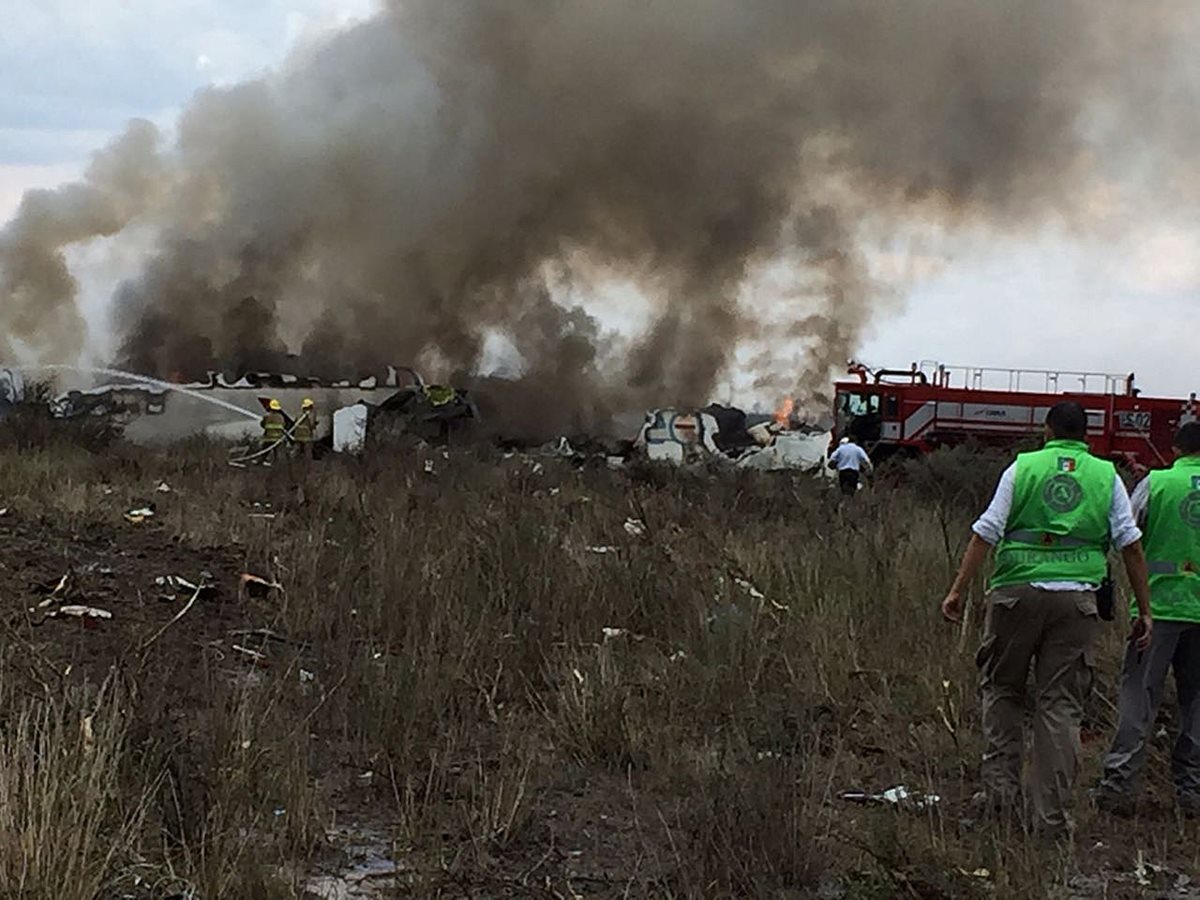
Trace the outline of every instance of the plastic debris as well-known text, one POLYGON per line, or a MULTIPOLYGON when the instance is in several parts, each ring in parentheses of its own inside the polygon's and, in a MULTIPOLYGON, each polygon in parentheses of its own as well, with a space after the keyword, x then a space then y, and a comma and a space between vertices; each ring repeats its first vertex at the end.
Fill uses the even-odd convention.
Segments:
POLYGON ((268 658, 264 653, 239 645, 233 644, 230 649, 243 655, 260 667, 265 669, 268 665, 268 658))
POLYGON ((133 524, 141 524, 146 520, 153 517, 156 513, 152 505, 129 510, 124 516, 125 520, 133 524))
POLYGON ((646 533, 646 528, 645 524, 642 520, 633 518, 627 518, 624 524, 624 531, 632 537, 643 537, 646 533))
POLYGON ((427 474, 435 474, 435 467, 434 463, 432 459, 426 459, 424 463, 424 472, 427 474))
POLYGON ((85 752, 90 752, 94 745, 95 739, 93 724, 93 715, 89 715, 82 718, 80 730, 85 752))
POLYGON ((78 618, 111 620, 113 617, 111 612, 103 609, 82 605, 66 605, 45 612, 45 618, 53 618, 64 616, 78 618))
POLYGON ((670 662, 679 662, 688 657, 686 651, 680 649, 673 652, 668 658, 670 662))
POLYGON ((316 677, 314 673, 300 668, 299 675, 300 684, 306 684, 315 681, 316 677))
POLYGON ((603 627, 602 631, 605 643, 616 638, 623 636, 627 633, 625 629, 610 627, 603 627))
POLYGON ((63 600, 70 583, 70 573, 65 573, 59 580, 46 597, 38 604, 37 609, 43 609, 63 600))
POLYGON ((614 554, 619 552, 619 548, 609 545, 594 545, 587 548, 589 552, 600 555, 614 554))
POLYGON ((156 486, 156 491, 160 493, 171 493, 172 489, 167 482, 163 481, 156 486))
POLYGON ((4 507, 0 509, 0 517, 6 517, 9 513, 9 507, 4 507))
POLYGON ((876 794, 861 792, 845 792, 840 795, 841 799, 850 802, 878 805, 889 805, 908 809, 923 810, 931 807, 939 803, 941 799, 938 795, 910 791, 903 785, 898 785, 876 794))

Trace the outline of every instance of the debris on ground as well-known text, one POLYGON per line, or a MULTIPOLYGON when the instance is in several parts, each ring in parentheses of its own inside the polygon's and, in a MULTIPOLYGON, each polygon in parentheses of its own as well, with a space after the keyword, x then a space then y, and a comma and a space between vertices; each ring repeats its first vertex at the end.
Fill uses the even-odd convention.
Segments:
POLYGON ((44 618, 70 617, 90 619, 101 619, 110 620, 114 617, 111 612, 103 609, 82 605, 66 605, 48 610, 44 613, 44 618))
POLYGON ((166 481, 161 481, 156 488, 157 493, 171 493, 172 489, 166 481))
POLYGON ((619 552, 619 548, 609 545, 594 545, 587 547, 588 551, 594 554, 600 555, 615 554, 619 552))
POLYGON ((903 785, 898 785, 876 794, 861 792, 845 792, 839 795, 843 801, 872 805, 888 805, 907 809, 922 810, 929 808, 939 803, 941 799, 938 795, 911 791, 903 785))
POLYGON ((132 524, 139 525, 155 515, 155 509, 153 504, 145 506, 133 509, 126 512, 124 516, 125 520, 132 524))
POLYGON ((624 524, 624 529, 626 533, 632 537, 643 537, 646 533, 646 525, 642 520, 633 518, 627 518, 624 524))
POLYGON ((200 574, 199 584, 182 577, 174 575, 159 576, 155 580, 155 585, 162 590, 157 599, 165 602, 172 602, 178 599, 179 593, 196 594, 201 599, 206 600, 215 598, 219 593, 217 587, 211 583, 213 575, 205 571, 200 574))

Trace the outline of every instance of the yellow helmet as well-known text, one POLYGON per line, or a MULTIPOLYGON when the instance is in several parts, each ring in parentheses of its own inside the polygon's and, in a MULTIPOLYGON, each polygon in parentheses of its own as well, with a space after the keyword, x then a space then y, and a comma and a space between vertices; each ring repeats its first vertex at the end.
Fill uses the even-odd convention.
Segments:
POLYGON ((310 398, 305 398, 302 402, 301 407, 304 409, 310 409, 314 407, 314 401, 310 398))
POLYGON ((269 402, 269 407, 271 411, 282 411, 282 405, 278 399, 271 399, 269 402))

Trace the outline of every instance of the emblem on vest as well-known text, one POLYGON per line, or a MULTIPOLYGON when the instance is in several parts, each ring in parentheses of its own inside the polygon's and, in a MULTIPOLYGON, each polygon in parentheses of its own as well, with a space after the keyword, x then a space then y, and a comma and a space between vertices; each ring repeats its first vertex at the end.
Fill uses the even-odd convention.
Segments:
POLYGON ((1069 457, 1059 457, 1057 461, 1057 467, 1058 471, 1068 473, 1076 471, 1076 459, 1069 457))
POLYGON ((1200 529, 1200 490, 1193 490, 1182 501, 1180 507, 1180 515, 1184 522, 1191 527, 1200 529))
MULTIPOLYGON (((1046 482, 1043 488, 1042 494, 1044 502, 1054 511, 1060 513, 1069 513, 1078 507, 1083 499, 1083 490, 1075 478, 1064 474, 1060 474, 1053 477, 1046 482)), ((1073 466, 1074 460, 1065 460, 1073 466)))

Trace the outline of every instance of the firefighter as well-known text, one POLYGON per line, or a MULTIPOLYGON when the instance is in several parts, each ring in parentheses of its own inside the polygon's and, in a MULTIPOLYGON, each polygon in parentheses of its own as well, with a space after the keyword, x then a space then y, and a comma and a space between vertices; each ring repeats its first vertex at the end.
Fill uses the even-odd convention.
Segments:
POLYGON ((859 487, 860 473, 863 469, 869 474, 872 470, 872 463, 866 452, 850 437, 843 437, 837 449, 830 455, 828 465, 830 469, 836 469, 841 491, 844 496, 854 496, 859 487))
POLYGON ((1145 759, 1148 737, 1162 695, 1168 669, 1173 668, 1176 686, 1179 731, 1170 762, 1179 810, 1188 817, 1200 816, 1200 421, 1181 426, 1174 441, 1177 457, 1172 468, 1154 472, 1140 482, 1133 494, 1133 511, 1144 531, 1149 573, 1151 610, 1155 623, 1155 640, 1145 654, 1128 647, 1121 677, 1118 727, 1110 750, 1105 758, 1103 778, 1093 795, 1100 807, 1119 814, 1131 814, 1135 806, 1136 788, 1145 759))
POLYGON ((267 414, 261 419, 261 427, 262 431, 260 442, 263 453, 263 464, 269 464, 278 454, 278 448, 286 438, 286 420, 282 411, 282 405, 279 400, 274 398, 269 401, 267 414))
POLYGON ((301 411, 292 428, 292 435, 297 448, 297 455, 304 459, 312 459, 315 427, 315 404, 311 398, 305 398, 301 404, 301 411))
POLYGON ((1108 578, 1107 547, 1112 543, 1121 551, 1138 606, 1130 639, 1138 652, 1149 648, 1152 628, 1146 562, 1128 494, 1112 463, 1091 455, 1085 442, 1088 418, 1079 404, 1067 401, 1054 405, 1046 417, 1047 442, 1040 451, 1020 454, 1002 475, 991 503, 976 523, 957 576, 940 607, 947 621, 961 621, 963 594, 985 562, 990 548, 997 547, 987 598, 983 640, 976 657, 980 675, 984 752, 982 762, 983 790, 972 799, 971 820, 1023 812, 1021 776, 1027 682, 1032 662, 1036 687, 1029 793, 1035 833, 1050 838, 1063 837, 1071 828, 1067 808, 1078 765, 1082 705, 1091 687, 1090 649, 1100 625, 1096 591, 1108 578))

